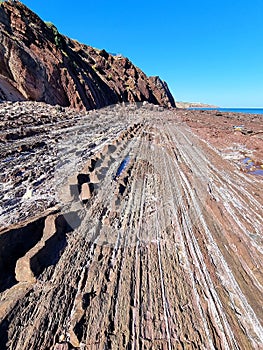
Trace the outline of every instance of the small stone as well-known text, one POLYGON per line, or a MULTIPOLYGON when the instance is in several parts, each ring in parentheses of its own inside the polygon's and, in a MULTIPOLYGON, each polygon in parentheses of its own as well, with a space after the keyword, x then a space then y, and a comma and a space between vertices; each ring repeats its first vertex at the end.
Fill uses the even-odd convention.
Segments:
POLYGON ((81 189, 81 193, 80 197, 82 201, 83 201, 87 200, 91 198, 91 193, 90 188, 88 183, 84 183, 84 185, 83 183, 81 189))

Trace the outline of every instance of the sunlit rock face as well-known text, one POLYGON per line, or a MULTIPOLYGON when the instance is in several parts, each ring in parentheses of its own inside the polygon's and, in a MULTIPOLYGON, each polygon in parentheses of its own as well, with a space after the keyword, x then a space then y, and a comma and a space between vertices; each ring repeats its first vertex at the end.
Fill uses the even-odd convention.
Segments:
POLYGON ((84 109, 88 110, 103 107, 115 103, 125 101, 135 102, 146 101, 168 107, 174 107, 175 103, 167 85, 158 77, 148 77, 138 68, 131 63, 128 58, 112 55, 103 50, 99 50, 70 39, 60 34, 52 23, 45 23, 35 14, 19 2, 3 2, 0 7, 0 99, 15 101, 25 99, 37 101, 43 101, 50 104, 58 104, 62 106, 70 106, 79 110, 84 109))

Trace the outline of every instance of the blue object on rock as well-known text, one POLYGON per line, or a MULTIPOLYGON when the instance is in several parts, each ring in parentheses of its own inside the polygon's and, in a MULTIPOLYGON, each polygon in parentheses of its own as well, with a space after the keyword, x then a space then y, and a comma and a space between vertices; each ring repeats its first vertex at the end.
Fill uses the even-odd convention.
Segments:
POLYGON ((123 171, 124 171, 128 164, 130 160, 130 157, 128 156, 126 156, 124 160, 123 160, 118 168, 115 177, 114 175, 114 180, 116 181, 123 171))

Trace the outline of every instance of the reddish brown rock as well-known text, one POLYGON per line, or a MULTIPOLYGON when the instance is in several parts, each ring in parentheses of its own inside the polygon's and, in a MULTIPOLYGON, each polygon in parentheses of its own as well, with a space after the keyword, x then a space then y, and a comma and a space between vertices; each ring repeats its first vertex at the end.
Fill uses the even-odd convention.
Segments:
MULTIPOLYGON (((8 176, 2 179, 2 194, 4 198, 0 204, 5 210, 0 216, 5 222, 15 220, 16 224, 0 230, 0 349, 26 350, 121 349, 261 349, 263 336, 262 290, 263 282, 262 236, 263 214, 262 177, 255 174, 244 173, 240 167, 243 157, 248 155, 256 163, 262 161, 262 117, 227 113, 178 110, 160 111, 145 102, 140 108, 120 105, 90 112, 86 116, 74 119, 73 133, 69 139, 73 116, 69 117, 69 110, 64 114, 69 124, 59 123, 64 119, 57 114, 57 125, 47 119, 49 130, 33 128, 38 132, 37 136, 28 139, 27 145, 51 136, 50 143, 56 129, 68 154, 75 154, 79 159, 78 166, 73 163, 57 176, 47 178, 36 188, 51 196, 58 197, 52 188, 59 178, 64 177, 58 189, 67 194, 58 208, 44 212, 41 206, 33 206, 32 200, 39 204, 40 197, 34 190, 28 204, 17 197, 10 203, 12 192, 32 187, 22 176, 23 188, 9 178, 10 173, 15 180, 32 163, 35 171, 46 167, 54 158, 45 159, 43 147, 39 148, 40 158, 15 157, 11 160, 2 156, 2 172, 8 176), (17 281, 14 274, 19 261, 29 257, 31 261, 30 266, 34 279, 23 277, 17 281), (79 194, 84 193, 84 184, 95 185, 91 198, 85 203, 80 202, 79 194), (113 177, 128 153, 131 157, 128 165, 114 182, 113 177), (82 146, 76 150, 76 143, 82 146)), ((45 113, 43 104, 22 102, 1 104, 2 126, 5 131, 11 123, 29 122, 29 115, 34 116, 33 109, 52 116, 52 108, 48 105, 45 113), (24 110, 25 116, 17 118, 24 110)), ((20 141, 26 144, 25 138, 4 144, 0 153, 4 153, 5 147, 17 147, 20 141)))
POLYGON ((68 106, 78 109, 94 109, 121 102, 137 102, 146 101, 168 107, 175 106, 174 100, 166 84, 157 77, 148 77, 138 68, 133 65, 127 58, 111 55, 104 50, 99 50, 70 39, 60 34, 52 23, 44 23, 37 15, 32 12, 20 2, 3 2, 0 7, 0 77, 0 99, 13 101, 25 99, 44 102, 55 105, 68 106))
POLYGON ((69 348, 68 343, 59 343, 61 344, 56 344, 54 348, 54 350, 68 350, 69 348))
POLYGON ((22 257, 17 261, 15 270, 16 278, 17 282, 27 282, 34 283, 36 280, 36 275, 35 277, 36 272, 39 268, 38 266, 34 266, 32 270, 32 264, 36 265, 40 264, 36 258, 37 254, 44 248, 46 243, 51 237, 55 235, 56 231, 56 227, 55 222, 57 215, 49 215, 45 221, 45 226, 43 232, 43 237, 32 249, 28 251, 26 255, 22 257))
POLYGON ((90 188, 88 183, 84 183, 82 186, 81 191, 81 196, 80 196, 82 201, 84 201, 90 199, 91 195, 91 193, 90 188))

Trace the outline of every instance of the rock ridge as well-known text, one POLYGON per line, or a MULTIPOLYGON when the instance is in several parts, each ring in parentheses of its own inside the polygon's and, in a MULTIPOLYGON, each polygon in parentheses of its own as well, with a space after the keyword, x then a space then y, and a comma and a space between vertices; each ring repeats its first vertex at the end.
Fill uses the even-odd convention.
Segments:
POLYGON ((100 108, 120 102, 140 102, 147 101, 151 103, 168 107, 175 107, 174 99, 166 83, 158 77, 148 77, 127 58, 120 55, 113 55, 103 50, 96 49, 90 46, 82 44, 59 33, 56 27, 52 23, 42 21, 39 17, 20 2, 7 2, 2 2, 0 9, 0 99, 13 101, 28 100, 43 102, 54 105, 58 104, 65 107, 71 107, 81 110, 88 110, 100 108))

